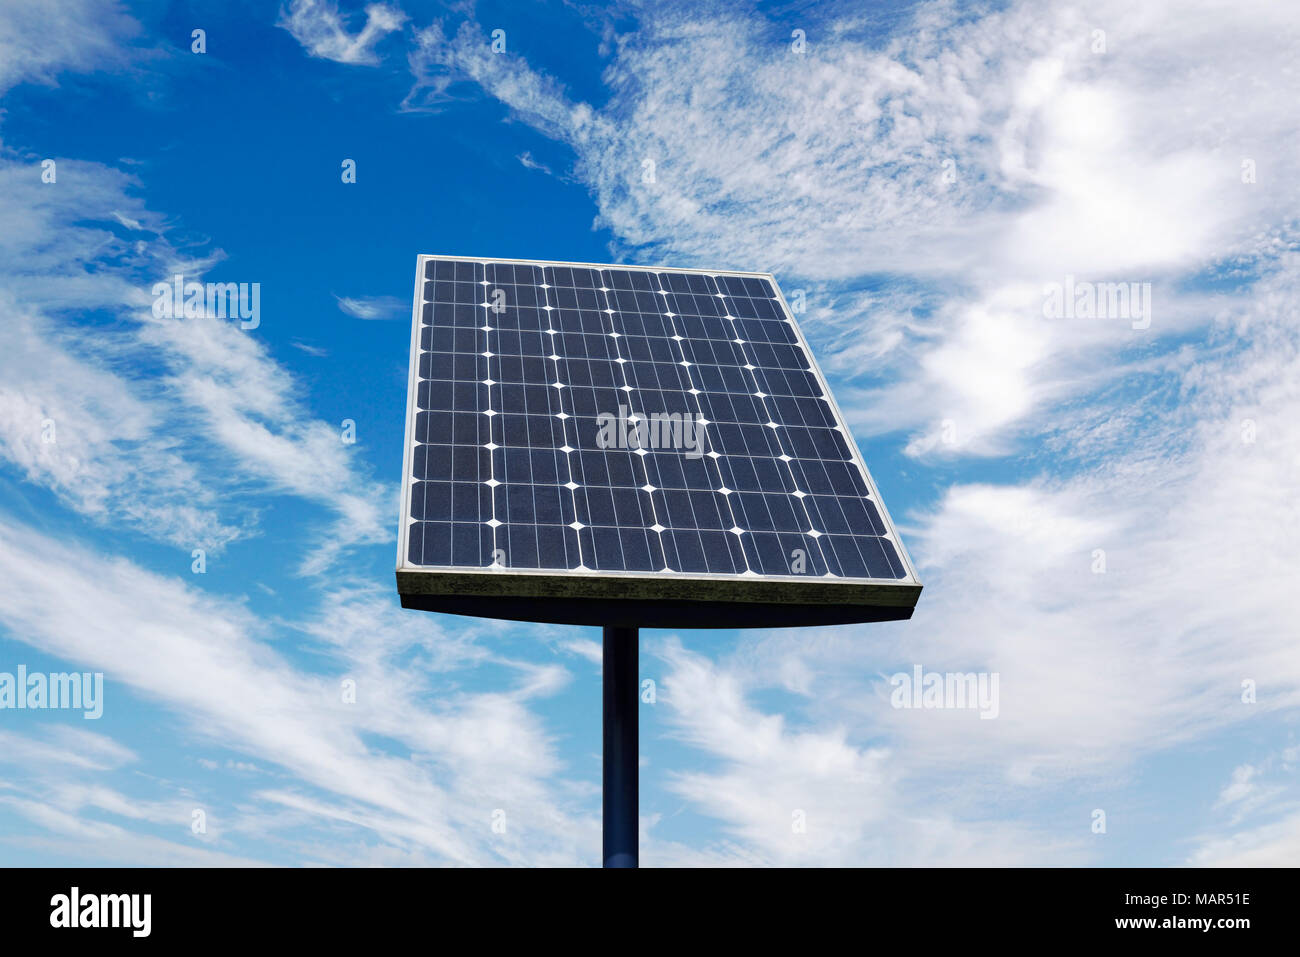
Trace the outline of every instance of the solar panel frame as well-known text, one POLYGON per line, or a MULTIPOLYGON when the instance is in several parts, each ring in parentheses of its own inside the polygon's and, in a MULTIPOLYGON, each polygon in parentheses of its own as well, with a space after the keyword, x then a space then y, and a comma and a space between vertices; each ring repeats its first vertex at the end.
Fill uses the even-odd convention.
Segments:
POLYGON ((699 614, 700 626, 743 607, 752 612, 753 621, 737 619, 738 625, 887 620, 909 617, 923 587, 909 555, 825 377, 773 274, 752 271, 424 254, 418 255, 413 301, 397 572, 398 586, 404 606, 526 620, 614 623, 609 616, 622 614, 621 623, 653 625, 654 609, 685 603, 687 610, 664 618, 680 628, 696 624, 694 611, 709 605, 714 614, 699 614), (485 268, 491 264, 677 274, 760 279, 770 284, 784 323, 792 330, 797 347, 830 410, 884 528, 883 536, 893 547, 906 573, 900 578, 774 575, 751 571, 740 573, 542 568, 461 565, 421 565, 410 562, 415 456, 418 445, 419 396, 423 333, 424 288, 428 264, 437 261, 472 263, 485 268), (836 613, 824 607, 838 603, 853 608, 836 613), (501 604, 503 598, 516 603, 508 607, 501 604), (575 612, 575 604, 589 607, 575 612))

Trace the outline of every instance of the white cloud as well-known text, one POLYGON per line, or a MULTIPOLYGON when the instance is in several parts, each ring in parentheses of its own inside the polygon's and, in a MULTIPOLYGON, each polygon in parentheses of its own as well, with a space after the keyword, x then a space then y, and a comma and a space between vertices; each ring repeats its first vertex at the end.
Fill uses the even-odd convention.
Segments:
POLYGON ((391 492, 386 486, 358 476, 350 445, 342 442, 343 428, 313 418, 305 408, 294 380, 270 355, 258 339, 228 322, 212 318, 162 319, 144 319, 139 341, 164 358, 169 372, 163 380, 172 398, 193 413, 192 427, 209 436, 238 460, 244 478, 254 477, 276 491, 321 504, 337 516, 329 537, 304 560, 301 567, 304 573, 317 573, 330 565, 346 547, 387 541, 392 537, 391 492))
MULTIPOLYGON (((522 675, 514 690, 487 694, 432 692, 434 678, 406 665, 412 645, 450 666, 474 652, 447 655, 432 617, 402 612, 372 596, 343 599, 323 610, 319 625, 307 625, 308 633, 328 634, 338 661, 324 673, 301 672, 262 641, 266 628, 240 607, 206 597, 190 587, 72 543, 58 543, 7 520, 0 522, 0 624, 14 637, 60 659, 105 673, 105 709, 128 693, 156 703, 183 719, 178 731, 293 774, 294 785, 258 796, 257 801, 287 804, 378 832, 388 841, 421 849, 445 861, 465 863, 540 861, 576 863, 594 846, 594 821, 573 814, 555 788, 560 766, 528 700, 563 683, 562 669, 500 661, 522 675), (511 821, 509 836, 497 840, 490 827, 492 811, 504 807, 511 821), (349 674, 357 681, 356 705, 343 703, 340 681, 349 674), (389 751, 375 746, 375 740, 395 742, 389 751)), ((87 805, 131 818, 131 805, 108 791, 87 792, 53 779, 28 786, 53 788, 65 798, 61 816, 87 805)), ((144 817, 169 819, 179 806, 169 802, 144 817)), ((13 804, 30 817, 34 802, 14 797, 13 804)), ((98 839, 118 845, 118 832, 102 828, 98 839)), ((64 826, 52 817, 43 823, 58 833, 64 826)))
POLYGON ((219 548, 237 536, 238 530, 216 514, 215 496, 199 482, 196 466, 175 450, 176 442, 165 435, 159 410, 116 374, 87 357, 74 336, 61 336, 48 319, 17 304, 0 289, 0 312, 6 317, 0 325, 0 451, 28 481, 49 487, 69 505, 98 522, 121 522, 161 539, 188 547, 219 548))
POLYGON ((294 348, 314 358, 319 358, 328 355, 328 350, 322 347, 317 346, 298 340, 294 340, 291 344, 294 348))
POLYGON ((1294 761, 1297 748, 1292 747, 1268 756, 1257 764, 1243 764, 1234 769, 1214 806, 1215 811, 1227 811, 1229 818, 1224 825, 1195 837, 1195 847, 1187 859, 1189 864, 1203 866, 1293 866, 1300 847, 1300 803, 1294 796, 1294 761))
POLYGON ((91 819, 82 815, 80 806, 70 811, 45 802, 0 796, 0 805, 20 814, 45 832, 9 838, 9 843, 39 851, 39 859, 44 862, 62 859, 80 863, 92 858, 113 866, 164 867, 243 867, 258 866, 260 862, 251 858, 219 852, 199 843, 188 845, 108 822, 91 819))
POLYGON ((349 33, 337 4, 329 0, 291 0, 287 10, 282 9, 278 25, 285 29, 313 56, 352 65, 374 65, 380 61, 374 47, 388 34, 400 29, 407 17, 397 6, 374 2, 365 7, 366 23, 356 35, 349 33))
POLYGON ((649 829, 647 863, 672 864, 880 865, 979 866, 1080 863, 1088 858, 1082 839, 1063 839, 1028 825, 974 817, 958 821, 942 803, 921 798, 922 790, 906 781, 915 764, 889 747, 867 747, 853 744, 844 725, 796 730, 784 715, 763 713, 750 703, 744 670, 713 662, 670 639, 657 650, 668 669, 660 685, 659 703, 666 711, 670 734, 706 753, 713 761, 706 770, 668 773, 667 787, 690 801, 694 811, 716 819, 730 840, 704 850, 657 844, 656 823, 649 829))
POLYGON ((81 313, 96 310, 125 315, 142 302, 141 277, 160 270, 173 253, 165 240, 127 241, 109 224, 127 217, 151 234, 159 219, 132 195, 132 179, 96 164, 60 160, 57 182, 42 184, 37 166, 0 157, 0 187, 8 198, 0 215, 0 452, 27 481, 50 488, 65 503, 97 521, 120 523, 160 539, 187 547, 219 548, 240 534, 239 524, 220 514, 214 491, 198 480, 199 462, 187 455, 167 409, 155 390, 123 373, 134 352, 129 335, 104 337, 94 322, 81 322, 81 313))
POLYGON ((143 205, 134 178, 96 164, 61 159, 56 183, 42 184, 37 167, 0 158, 0 183, 9 198, 0 215, 0 408, 0 451, 28 481, 51 488, 65 503, 100 522, 123 522, 142 533, 184 547, 217 550, 256 529, 257 512, 246 493, 268 489, 319 504, 336 515, 327 537, 302 564, 305 572, 319 572, 350 546, 390 540, 393 528, 390 488, 361 476, 352 447, 341 442, 341 426, 313 419, 298 384, 271 356, 257 335, 215 318, 156 319, 151 313, 153 283, 180 273, 195 281, 223 257, 217 251, 204 260, 184 260, 170 244, 162 217, 143 205), (124 324, 114 336, 102 336, 89 314, 105 309, 124 324), (133 222, 131 239, 120 236, 122 219, 133 222), (132 371, 156 368, 160 357, 166 370, 162 375, 132 371), (213 455, 214 441, 225 453, 213 455))
POLYGON ((1280 820, 1225 836, 1206 838, 1189 857, 1187 863, 1192 866, 1215 867, 1293 867, 1300 854, 1300 810, 1280 820))
POLYGON ((104 783, 107 773, 140 762, 139 756, 119 743, 103 735, 74 728, 55 727, 35 736, 10 732, 0 734, 4 746, 0 761, 12 767, 0 792, 0 805, 28 819, 40 832, 8 836, 8 843, 65 854, 77 860, 91 859, 145 863, 152 852, 155 864, 167 862, 217 866, 248 865, 257 863, 214 850, 221 839, 220 817, 208 815, 204 832, 192 831, 193 811, 208 802, 166 780, 153 780, 151 790, 165 792, 162 798, 147 798, 122 792, 104 783), (164 834, 186 835, 194 842, 189 846, 138 830, 151 824, 164 834), (68 838, 81 843, 77 849, 68 848, 68 838), (105 818, 123 820, 124 827, 105 818))
POLYGON ((546 165, 535 159, 532 155, 530 151, 523 151, 517 158, 524 167, 531 170, 536 170, 552 176, 552 170, 546 165))
POLYGON ((559 647, 566 651, 579 656, 598 666, 603 665, 603 647, 601 643, 590 639, 573 639, 560 642, 559 647))
POLYGON ((362 320, 375 320, 409 318, 410 304, 403 300, 390 296, 378 296, 376 297, 335 297, 338 302, 340 310, 346 314, 362 320))
POLYGON ((54 85, 59 73, 68 68, 84 72, 103 66, 120 66, 129 61, 121 43, 136 34, 139 26, 113 2, 101 3, 94 0, 15 0, 0 5, 0 93, 23 81, 54 85))
POLYGON ((1249 797, 1256 788, 1257 783, 1254 779, 1258 773, 1258 769, 1250 765, 1241 765, 1234 770, 1230 783, 1221 791, 1218 803, 1224 805, 1242 801, 1249 797))
POLYGON ((47 730, 42 738, 7 731, 0 733, 0 741, 4 745, 0 752, 0 762, 30 768, 62 765, 83 770, 110 770, 136 761, 137 757, 130 749, 104 735, 76 728, 56 727, 47 730))

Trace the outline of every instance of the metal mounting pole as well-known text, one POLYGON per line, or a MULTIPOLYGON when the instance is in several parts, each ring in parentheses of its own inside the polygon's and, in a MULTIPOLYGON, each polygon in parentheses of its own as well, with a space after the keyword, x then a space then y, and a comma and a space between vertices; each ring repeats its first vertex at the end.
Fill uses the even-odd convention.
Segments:
POLYGON ((638 866, 638 822, 639 752, 638 729, 639 686, 638 675, 639 636, 637 628, 605 627, 603 631, 603 861, 605 867, 634 868, 638 866))

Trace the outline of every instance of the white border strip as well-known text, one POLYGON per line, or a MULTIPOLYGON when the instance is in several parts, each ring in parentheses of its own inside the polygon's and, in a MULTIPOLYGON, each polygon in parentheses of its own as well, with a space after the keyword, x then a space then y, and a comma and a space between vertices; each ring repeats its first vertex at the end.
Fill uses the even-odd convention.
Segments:
POLYGON ((413 301, 413 312, 408 377, 405 440, 400 508, 397 563, 398 571, 408 566, 408 536, 411 523, 410 513, 412 484, 412 461, 415 443, 414 439, 418 402, 419 339, 422 317, 424 272, 426 260, 430 257, 418 256, 413 301))

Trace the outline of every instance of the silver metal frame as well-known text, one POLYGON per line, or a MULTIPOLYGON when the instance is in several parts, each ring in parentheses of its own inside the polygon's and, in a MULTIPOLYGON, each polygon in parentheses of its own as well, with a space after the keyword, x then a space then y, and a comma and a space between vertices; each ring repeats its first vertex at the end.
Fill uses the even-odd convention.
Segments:
POLYGON ((407 411, 397 563, 397 572, 435 575, 448 573, 491 576, 520 575, 589 577, 697 581, 790 582, 795 581, 850 585, 897 586, 902 590, 919 592, 921 584, 914 566, 852 434, 803 332, 790 310, 778 283, 772 273, 673 267, 476 257, 422 253, 418 257, 413 300, 411 344, 408 378, 407 411), (820 386, 832 409, 886 527, 886 535, 904 563, 909 577, 901 579, 777 576, 748 573, 744 575, 671 572, 613 571, 592 570, 584 572, 561 569, 486 568, 462 566, 421 566, 407 562, 412 483, 411 460, 413 454, 418 392, 419 340, 425 265, 434 260, 627 270, 761 278, 771 282, 786 319, 793 328, 820 386))

